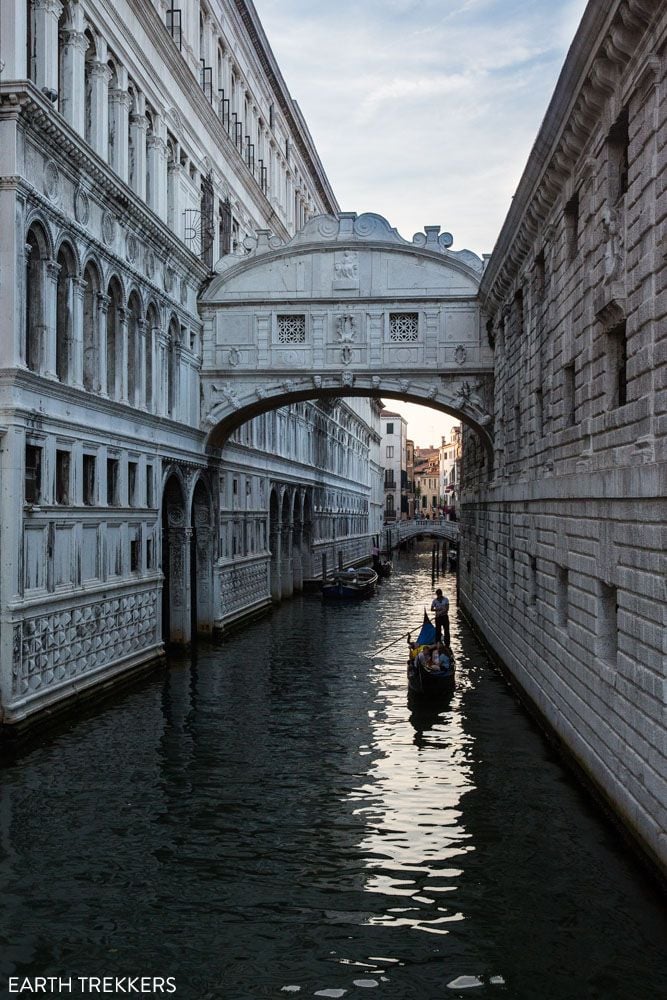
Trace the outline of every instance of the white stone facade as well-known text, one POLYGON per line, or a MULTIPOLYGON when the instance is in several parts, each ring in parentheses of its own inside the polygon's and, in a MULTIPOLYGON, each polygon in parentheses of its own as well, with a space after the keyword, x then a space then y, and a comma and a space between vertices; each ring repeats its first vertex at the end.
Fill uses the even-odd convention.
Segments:
POLYGON ((494 469, 490 478, 473 436, 465 432, 460 599, 521 686, 590 779, 656 861, 667 867, 667 767, 664 736, 667 695, 665 597, 667 534, 667 113, 667 7, 643 0, 618 0, 588 7, 479 290, 495 355, 494 469))
POLYGON ((330 412, 290 409, 239 432, 229 446, 229 466, 201 427, 202 326, 199 295, 217 260, 243 256, 245 240, 267 226, 287 240, 314 214, 338 208, 302 118, 288 94, 251 3, 183 0, 177 24, 172 3, 93 0, 0 0, 2 55, 0 78, 0 281, 0 428, 3 438, 0 472, 0 723, 13 724, 161 655, 164 635, 185 642, 193 632, 219 628, 302 585, 307 572, 317 573, 318 544, 349 562, 368 555, 378 511, 379 429, 378 410, 363 400, 330 412), (281 560, 269 548, 276 522, 270 505, 276 496, 290 500, 280 511, 281 560), (324 441, 325 458, 313 471, 302 442, 315 434, 324 441), (243 494, 244 526, 236 525, 239 500, 219 484, 235 481, 243 494), (354 443, 355 463, 338 463, 342 435, 354 443), (295 431, 295 443, 282 438, 281 423, 295 431), (312 552, 304 548, 305 523, 312 532, 312 552))

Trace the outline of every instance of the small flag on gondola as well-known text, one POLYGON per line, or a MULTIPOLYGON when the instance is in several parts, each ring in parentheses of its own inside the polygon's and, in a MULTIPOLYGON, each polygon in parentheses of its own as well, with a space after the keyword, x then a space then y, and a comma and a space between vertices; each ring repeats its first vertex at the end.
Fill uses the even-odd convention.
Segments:
POLYGON ((435 627, 431 622, 425 610, 424 615, 424 621, 415 643, 417 647, 424 645, 434 644, 436 632, 435 627))

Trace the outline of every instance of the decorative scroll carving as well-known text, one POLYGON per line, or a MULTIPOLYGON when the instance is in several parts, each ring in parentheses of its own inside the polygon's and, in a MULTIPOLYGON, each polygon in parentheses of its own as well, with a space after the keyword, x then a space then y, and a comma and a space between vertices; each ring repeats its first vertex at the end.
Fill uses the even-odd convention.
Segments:
POLYGON ((45 163, 44 172, 44 179, 43 186, 45 195, 53 202, 57 202, 60 196, 60 173, 57 165, 53 160, 49 160, 45 163))
POLYGON ((111 245, 114 242, 116 233, 116 222, 114 217, 109 211, 105 211, 102 216, 102 236, 104 241, 107 245, 111 245))
POLYGON ((89 212, 90 210, 88 194, 80 186, 76 188, 74 195, 74 211, 75 219, 82 225, 86 225, 89 219, 89 212))

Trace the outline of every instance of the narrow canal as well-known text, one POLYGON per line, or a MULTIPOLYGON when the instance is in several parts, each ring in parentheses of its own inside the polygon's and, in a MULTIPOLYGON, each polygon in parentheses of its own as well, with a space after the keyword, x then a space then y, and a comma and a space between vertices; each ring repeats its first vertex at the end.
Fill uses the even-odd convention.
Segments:
MULTIPOLYGON (((325 606, 315 597, 296 598, 217 649, 181 663, 4 765, 0 775, 0 986, 9 997, 8 976, 174 976, 178 997, 188 1000, 254 1000, 292 996, 428 1000, 460 996, 541 1000, 652 1000, 665 995, 667 914, 650 881, 575 784, 453 611, 452 634, 460 682, 450 705, 437 712, 413 712, 406 701, 405 642, 368 656, 420 621, 423 607, 431 602, 430 555, 425 551, 402 557, 375 597, 359 606, 325 606)), ((452 576, 442 584, 455 605, 452 576)))

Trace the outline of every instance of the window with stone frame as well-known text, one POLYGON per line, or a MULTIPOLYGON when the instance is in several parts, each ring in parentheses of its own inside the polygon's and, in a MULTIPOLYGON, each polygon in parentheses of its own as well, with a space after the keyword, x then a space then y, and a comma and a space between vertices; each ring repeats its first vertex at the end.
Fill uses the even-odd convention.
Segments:
POLYGON ((42 464, 43 450, 41 447, 30 444, 26 444, 25 449, 25 469, 24 482, 25 504, 39 504, 41 500, 42 484, 42 464))
POLYGON ((95 505, 96 501, 96 456, 89 454, 83 454, 83 504, 90 506, 95 505))
POLYGON ((66 450, 56 450, 55 503, 63 506, 70 503, 70 471, 71 459, 70 452, 66 450))
POLYGON ((564 215, 567 259, 571 262, 576 256, 579 248, 580 236, 580 209, 579 192, 576 190, 565 206, 564 215))
POLYGON ((609 131, 607 139, 608 161, 608 183, 609 203, 614 206, 628 189, 629 157, 629 117, 627 104, 622 110, 609 131))
POLYGON ((609 406, 614 407, 624 406, 627 402, 627 345, 626 323, 625 319, 607 333, 608 386, 609 406))
POLYGON ((120 502, 119 493, 119 460, 114 458, 107 458, 107 506, 119 506, 120 502))
POLYGON ((389 338, 391 342, 415 342, 418 340, 419 328, 419 318, 418 313, 389 313, 389 338))
POLYGON ((306 340, 306 317, 302 314, 277 315, 277 335, 278 343, 283 344, 303 344, 306 340))

